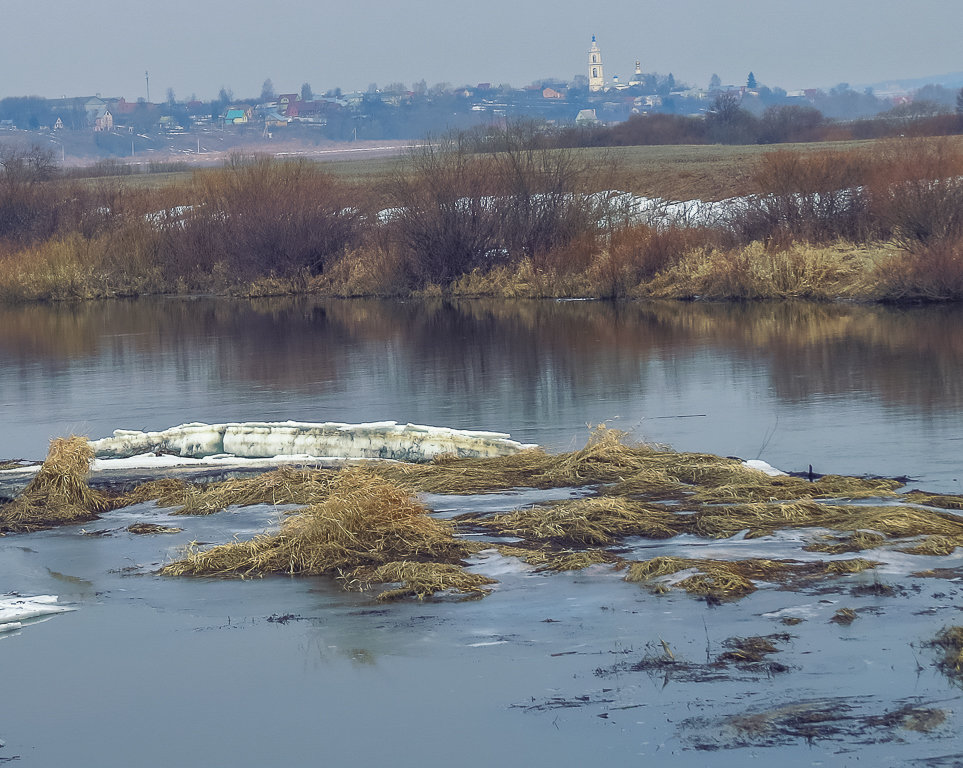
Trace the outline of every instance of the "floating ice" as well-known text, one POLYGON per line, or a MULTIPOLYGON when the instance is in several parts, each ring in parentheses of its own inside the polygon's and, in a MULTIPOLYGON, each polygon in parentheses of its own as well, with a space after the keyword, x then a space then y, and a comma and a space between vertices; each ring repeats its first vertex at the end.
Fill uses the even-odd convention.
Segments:
POLYGON ((743 461, 744 466, 760 471, 770 476, 786 476, 788 473, 773 467, 765 461, 754 459, 743 461))
POLYGON ((98 459, 125 458, 150 453, 170 454, 181 457, 199 459, 227 455, 243 458, 314 457, 387 459, 422 462, 444 454, 452 454, 462 458, 481 458, 510 455, 530 446, 511 440, 505 433, 460 430, 411 424, 401 425, 393 421, 360 424, 288 422, 250 422, 217 424, 191 423, 156 432, 115 430, 112 437, 89 441, 98 459))
POLYGON ((0 597, 0 631, 9 631, 19 628, 20 622, 40 617, 74 610, 75 609, 57 604, 58 597, 54 595, 39 595, 34 597, 12 596, 0 597), (17 624, 16 628, 7 626, 11 624, 17 624))

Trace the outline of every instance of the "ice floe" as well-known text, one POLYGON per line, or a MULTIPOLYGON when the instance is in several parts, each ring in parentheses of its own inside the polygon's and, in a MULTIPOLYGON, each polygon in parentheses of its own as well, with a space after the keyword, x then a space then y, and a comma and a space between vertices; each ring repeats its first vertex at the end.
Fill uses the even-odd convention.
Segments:
POLYGON ((58 597, 54 595, 40 595, 29 597, 16 595, 14 596, 0 596, 0 633, 12 631, 20 629, 25 621, 74 610, 70 607, 58 604, 58 597))
POLYGON ((529 446, 512 440, 508 434, 494 432, 465 430, 409 424, 401 425, 393 421, 351 424, 333 422, 317 423, 288 421, 284 422, 242 422, 218 424, 190 423, 155 432, 116 429, 111 437, 89 441, 98 459, 118 459, 153 453, 193 459, 213 459, 217 457, 292 459, 311 457, 383 459, 409 461, 427 461, 445 453, 464 458, 478 458, 511 455, 529 446))

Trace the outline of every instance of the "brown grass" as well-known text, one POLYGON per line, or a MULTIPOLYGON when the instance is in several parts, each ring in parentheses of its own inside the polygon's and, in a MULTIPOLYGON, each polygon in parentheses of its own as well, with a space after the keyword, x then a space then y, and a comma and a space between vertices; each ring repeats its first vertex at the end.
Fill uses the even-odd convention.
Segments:
POLYGON ((399 586, 383 591, 376 596, 380 602, 412 596, 421 600, 440 592, 457 592, 465 595, 467 599, 481 598, 491 593, 487 586, 498 582, 493 579, 466 571, 463 567, 454 564, 426 562, 399 561, 384 564, 376 567, 364 566, 351 570, 342 576, 342 582, 347 589, 369 590, 373 584, 398 584, 399 586))
POLYGON ((170 575, 234 575, 243 576, 273 573, 338 575, 360 567, 379 567, 388 563, 410 560, 457 565, 468 552, 467 547, 455 538, 451 524, 428 517, 426 509, 405 490, 361 469, 345 469, 332 480, 325 500, 287 518, 278 533, 261 535, 250 541, 227 544, 204 550, 192 547, 183 558, 164 567, 161 572, 170 575))
MULTIPOLYGON (((694 595, 712 596, 719 599, 734 600, 746 596, 757 589, 755 582, 793 583, 847 573, 854 573, 877 566, 871 561, 856 559, 847 561, 806 563, 788 560, 751 559, 732 561, 681 558, 661 556, 645 561, 630 562, 625 580, 631 582, 650 583, 663 577, 690 570, 695 573, 671 585, 694 595)), ((653 585, 660 592, 665 590, 664 582, 653 585)))
POLYGON ((172 514, 183 515, 204 515, 216 513, 230 506, 248 506, 256 504, 284 505, 291 504, 312 504, 322 501, 327 495, 330 482, 335 475, 333 471, 291 467, 283 467, 250 478, 233 479, 205 484, 189 484, 177 479, 167 478, 141 484, 132 490, 110 500, 113 509, 153 500, 161 507, 177 507, 172 514))
POLYGON ((943 657, 938 661, 937 666, 949 678, 959 683, 963 681, 963 627, 957 626, 953 626, 942 629, 933 640, 928 643, 929 646, 939 648, 943 651, 943 657))
POLYGON ((87 478, 94 453, 85 438, 77 436, 52 439, 47 457, 38 472, 16 499, 0 509, 0 531, 25 532, 94 519, 98 514, 110 508, 106 496, 88 487, 87 478))

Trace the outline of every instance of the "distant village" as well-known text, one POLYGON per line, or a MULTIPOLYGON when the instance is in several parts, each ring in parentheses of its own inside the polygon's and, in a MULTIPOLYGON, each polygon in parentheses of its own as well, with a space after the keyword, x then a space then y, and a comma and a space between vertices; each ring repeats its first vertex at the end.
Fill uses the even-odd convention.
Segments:
POLYGON ((133 99, 95 95, 49 99, 33 96, 10 96, 0 99, 0 130, 94 133, 96 145, 105 154, 122 156, 135 152, 136 137, 233 132, 269 140, 293 132, 336 141, 368 139, 414 139, 452 129, 462 129, 524 117, 559 126, 587 126, 619 123, 635 115, 659 113, 689 116, 706 115, 721 94, 755 115, 775 106, 799 105, 817 109, 827 117, 844 120, 868 117, 893 109, 924 114, 953 110, 958 91, 931 84, 912 92, 896 88, 883 92, 857 91, 843 83, 827 91, 818 89, 791 91, 767 85, 751 71, 744 82, 726 85, 714 74, 705 87, 692 87, 668 75, 644 71, 639 59, 626 77, 606 74, 602 48, 593 35, 588 52, 585 72, 569 81, 548 78, 520 88, 505 84, 480 83, 470 86, 391 83, 382 88, 373 83, 365 91, 345 93, 337 88, 316 95, 308 82, 295 91, 277 93, 270 78, 256 97, 239 98, 223 87, 215 100, 178 99, 170 89, 163 101, 151 101, 149 74, 145 73, 146 97, 133 99))

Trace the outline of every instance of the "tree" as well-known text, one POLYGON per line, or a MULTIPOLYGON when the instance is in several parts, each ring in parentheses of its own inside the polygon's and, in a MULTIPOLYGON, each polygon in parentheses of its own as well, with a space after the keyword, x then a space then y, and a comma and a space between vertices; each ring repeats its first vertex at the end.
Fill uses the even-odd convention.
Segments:
POLYGON ((757 88, 757 81, 754 74, 751 70, 748 75, 747 82, 747 88, 754 90, 757 88))
POLYGON ((276 99, 276 95, 272 80, 268 77, 264 82, 262 86, 260 98, 260 102, 268 102, 276 99))
POLYGON ((308 82, 304 82, 301 87, 300 96, 302 101, 311 101, 314 99, 314 95, 311 86, 308 82))
POLYGON ((709 84, 709 89, 716 89, 721 87, 722 83, 720 78, 717 73, 713 73, 710 79, 709 84))
POLYGON ((747 111, 740 106, 740 97, 734 92, 723 92, 716 97, 706 115, 706 125, 709 139, 714 142, 728 144, 749 143, 755 139, 756 119, 747 111))
POLYGON ((963 88, 961 88, 956 97, 956 110, 957 114, 963 115, 963 88))

